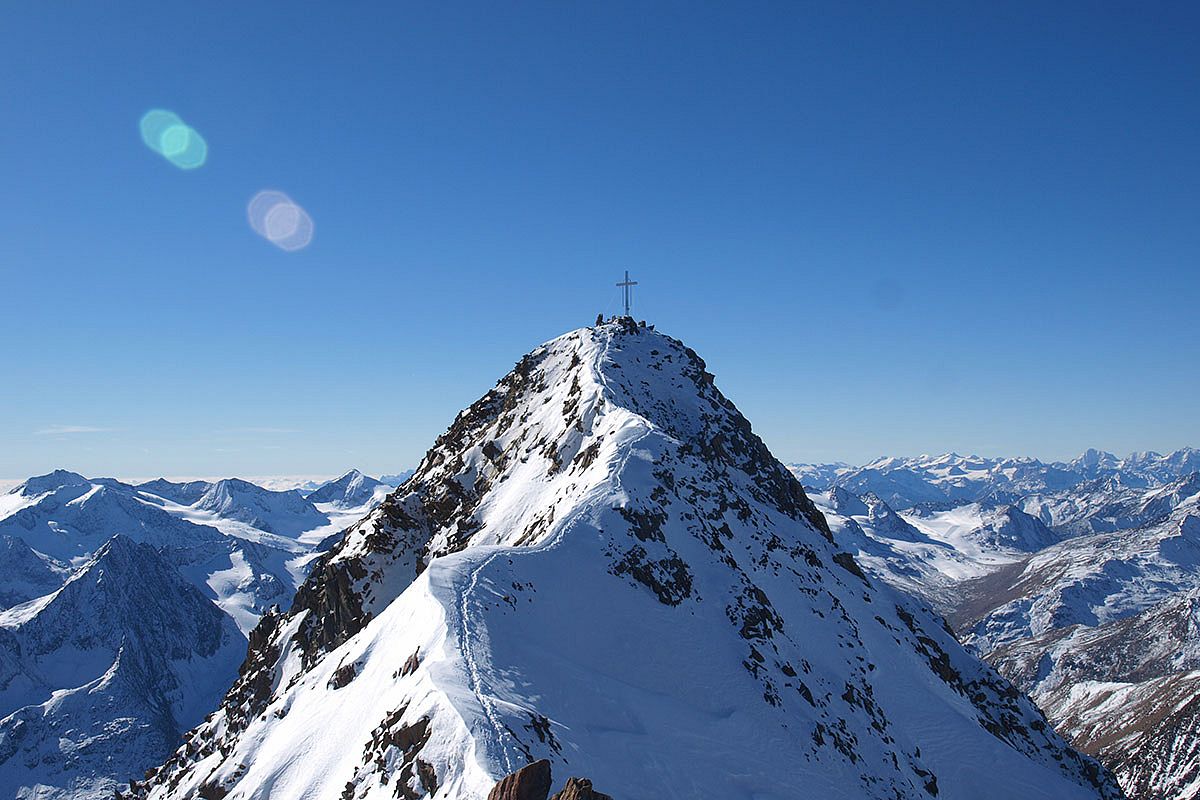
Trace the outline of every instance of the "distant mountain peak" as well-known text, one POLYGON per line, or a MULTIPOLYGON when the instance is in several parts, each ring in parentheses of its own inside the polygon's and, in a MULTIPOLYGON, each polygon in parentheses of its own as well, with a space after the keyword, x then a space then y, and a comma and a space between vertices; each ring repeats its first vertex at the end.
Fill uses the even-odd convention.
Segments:
POLYGON ((117 534, 104 543, 62 587, 42 598, 0 615, 0 794, 6 797, 26 796, 36 786, 36 796, 96 798, 113 796, 117 776, 139 773, 168 755, 185 729, 199 722, 206 709, 197 706, 233 680, 245 641, 231 621, 149 546, 117 534))
POLYGON ((377 490, 387 486, 380 481, 370 477, 356 469, 352 469, 340 477, 324 484, 306 495, 307 500, 314 503, 331 503, 342 508, 353 508, 367 505, 375 499, 377 490))
POLYGON ((47 474, 30 478, 10 491, 14 493, 28 496, 34 496, 43 494, 67 487, 87 486, 89 482, 84 476, 68 470, 57 469, 47 474))
POLYGON ((211 512, 222 518, 243 522, 261 530, 282 535, 294 535, 328 523, 328 519, 298 490, 275 491, 266 489, 248 481, 236 478, 226 478, 211 484, 193 505, 196 509, 211 512))

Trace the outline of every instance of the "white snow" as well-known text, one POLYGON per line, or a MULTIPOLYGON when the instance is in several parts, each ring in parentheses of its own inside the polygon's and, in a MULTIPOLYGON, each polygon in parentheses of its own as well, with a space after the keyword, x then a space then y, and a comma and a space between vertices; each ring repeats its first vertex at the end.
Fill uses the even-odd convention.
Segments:
MULTIPOLYGON (((1096 797, 1057 766, 1052 735, 1011 747, 981 727, 981 709, 934 673, 907 626, 917 626, 963 674, 987 688, 988 675, 928 614, 833 563, 833 549, 805 520, 786 514, 763 494, 771 476, 742 472, 731 459, 718 474, 691 449, 731 414, 709 393, 680 345, 655 333, 620 333, 609 325, 565 335, 535 352, 528 374, 513 379, 515 398, 498 389, 480 403, 482 423, 461 418, 447 440, 462 448, 432 453, 395 503, 412 515, 434 498, 463 507, 483 485, 479 500, 411 546, 437 555, 418 576, 405 549, 410 531, 377 514, 352 527, 327 564, 362 565, 361 602, 370 619, 346 641, 304 667, 296 638, 309 610, 286 617, 271 642, 279 648, 271 699, 236 732, 223 711, 199 729, 195 740, 221 749, 169 765, 150 797, 187 798, 205 784, 222 786, 229 800, 394 796, 396 780, 420 790, 414 762, 436 773, 438 800, 483 800, 497 778, 536 757, 551 757, 559 783, 568 774, 585 775, 614 797, 782 800, 804 793, 826 798, 921 796, 910 762, 932 770, 945 797, 1096 797), (669 573, 673 557, 691 577, 673 606, 620 564, 640 551, 669 573), (853 759, 813 732, 839 725, 854 739, 853 759), (840 696, 861 682, 885 723, 840 696), (407 750, 386 741, 428 723, 428 740, 407 750), (698 536, 703 520, 728 527, 720 548, 698 536), (647 529, 632 527, 640 509, 661 509, 665 517, 647 529), (738 633, 770 624, 770 613, 782 620, 771 633, 738 633), (388 536, 389 550, 374 550, 371 539, 388 536), (811 686, 813 702, 805 701, 797 681, 811 686), (763 603, 764 622, 745 604, 763 603), (741 517, 722 500, 746 505, 741 517)), ((1026 725, 1036 720, 1031 705, 1012 707, 1026 725)), ((723 439, 738 454, 744 445, 723 439)))

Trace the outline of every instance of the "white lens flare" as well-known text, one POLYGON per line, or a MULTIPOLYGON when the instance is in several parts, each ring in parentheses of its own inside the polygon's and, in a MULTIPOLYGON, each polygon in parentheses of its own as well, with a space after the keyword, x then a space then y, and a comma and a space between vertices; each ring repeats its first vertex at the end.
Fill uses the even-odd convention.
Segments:
POLYGON ((307 212, 284 193, 274 190, 263 190, 256 194, 250 201, 247 208, 247 216, 252 229, 265 239, 283 250, 291 252, 303 249, 313 240, 314 224, 307 212))

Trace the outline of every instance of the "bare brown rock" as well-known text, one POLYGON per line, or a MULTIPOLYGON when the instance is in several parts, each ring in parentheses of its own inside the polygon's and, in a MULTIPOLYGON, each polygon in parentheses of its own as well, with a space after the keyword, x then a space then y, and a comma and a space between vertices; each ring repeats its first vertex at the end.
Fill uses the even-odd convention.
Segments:
POLYGON ((568 779, 567 783, 561 791, 555 794, 551 800, 613 800, 612 796, 595 791, 590 780, 572 777, 568 779))
POLYGON ((548 760, 539 760, 503 778, 489 793, 488 800, 546 800, 551 786, 551 766, 548 760))

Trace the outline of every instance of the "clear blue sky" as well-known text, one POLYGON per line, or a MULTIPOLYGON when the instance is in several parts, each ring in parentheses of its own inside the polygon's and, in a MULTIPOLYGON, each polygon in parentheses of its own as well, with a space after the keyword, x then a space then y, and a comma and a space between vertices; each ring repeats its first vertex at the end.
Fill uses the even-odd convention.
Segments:
POLYGON ((0 477, 18 477, 60 466, 113 475, 331 473, 356 465, 374 473, 412 467, 443 427, 534 345, 618 308, 621 270, 641 281, 635 311, 697 349, 776 454, 787 460, 849 460, 941 450, 1065 458, 1090 445, 1122 452, 1200 444, 1200 275, 1200 7, 1194 4, 1008 3, 528 3, 510 4, 152 3, 126 4, 10 3, 0 24, 0 338, 0 477), (317 231, 309 248, 288 254, 257 237, 244 217, 248 199, 262 188, 282 189, 311 214, 317 231), (171 109, 208 140, 208 163, 182 172, 142 145, 137 120, 150 108, 171 109))

